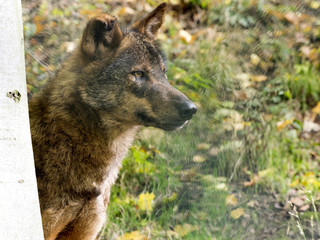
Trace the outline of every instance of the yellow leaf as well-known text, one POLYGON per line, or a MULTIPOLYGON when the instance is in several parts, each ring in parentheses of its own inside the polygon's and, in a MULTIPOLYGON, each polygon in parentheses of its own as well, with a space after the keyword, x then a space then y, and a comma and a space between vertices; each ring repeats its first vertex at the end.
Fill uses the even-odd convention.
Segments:
POLYGON ((197 147, 195 147, 199 150, 206 150, 210 149, 211 145, 207 143, 201 143, 197 144, 197 147))
POLYGON ((118 11, 117 15, 120 17, 127 15, 131 15, 135 14, 135 13, 134 9, 133 9, 129 7, 123 7, 118 11))
POLYGON ((225 5, 230 5, 232 1, 233 0, 225 0, 225 5))
POLYGON ((250 127, 251 126, 251 122, 242 122, 243 127, 247 126, 250 127))
POLYGON ((237 203, 238 202, 236 197, 232 194, 228 196, 227 196, 226 200, 226 204, 229 205, 235 206, 237 203))
POLYGON ((313 27, 312 23, 306 24, 308 23, 305 23, 301 24, 301 30, 302 28, 305 33, 309 33, 312 29, 313 27))
POLYGON ((267 80, 267 76, 263 75, 251 75, 250 77, 252 81, 257 82, 262 82, 267 80))
POLYGON ((216 189, 218 190, 227 191, 227 185, 224 183, 220 183, 216 185, 216 189))
POLYGON ((306 172, 304 175, 304 176, 309 177, 313 177, 314 175, 314 173, 312 172, 306 172))
POLYGON ((198 230, 199 228, 199 226, 196 226, 185 223, 186 224, 180 225, 176 225, 175 228, 175 232, 176 232, 182 237, 183 237, 194 231, 198 230))
POLYGON ((168 2, 172 5, 179 5, 180 4, 180 0, 168 0, 168 2))
POLYGON ((312 109, 312 112, 315 113, 320 114, 320 102, 318 102, 316 106, 312 109))
POLYGON ((251 54, 250 56, 250 60, 253 65, 257 66, 261 61, 261 60, 259 56, 255 54, 251 54))
POLYGON ((44 23, 46 19, 44 16, 38 16, 38 15, 34 17, 33 21, 36 26, 36 32, 37 34, 43 31, 44 29, 44 23))
POLYGON ((152 201, 155 197, 156 196, 152 193, 148 193, 148 192, 146 193, 141 193, 139 196, 138 201, 138 205, 139 209, 146 211, 152 211, 152 201))
POLYGON ((310 6, 310 7, 314 9, 318 9, 320 6, 320 2, 318 1, 311 1, 310 6))
POLYGON ((188 32, 184 30, 180 30, 179 33, 179 35, 180 39, 184 41, 184 42, 190 44, 188 43, 194 42, 192 41, 196 38, 193 36, 188 32))
POLYGON ((132 231, 134 232, 126 233, 121 237, 117 239, 119 240, 146 240, 148 239, 147 236, 143 235, 138 231, 132 231))
POLYGON ((205 157, 204 157, 200 155, 195 155, 193 158, 193 162, 195 162, 200 163, 205 161, 205 157))
POLYGON ((279 131, 281 130, 292 123, 294 120, 295 119, 290 119, 288 120, 277 122, 277 130, 279 131))
POLYGON ((254 208, 256 204, 254 200, 250 200, 252 201, 249 201, 246 205, 249 207, 254 208))
POLYGON ((215 44, 213 45, 216 45, 220 43, 225 39, 225 35, 223 33, 219 32, 216 34, 215 40, 215 44))
POLYGON ((101 14, 102 10, 100 9, 92 9, 94 10, 88 9, 82 9, 81 11, 80 9, 80 14, 86 16, 90 17, 90 18, 95 16, 101 14))
POLYGON ((231 211, 230 215, 233 219, 237 220, 238 219, 245 214, 244 209, 242 208, 238 208, 236 209, 232 211, 231 211))
POLYGON ((299 185, 299 179, 294 180, 296 181, 291 182, 290 187, 295 187, 299 185))

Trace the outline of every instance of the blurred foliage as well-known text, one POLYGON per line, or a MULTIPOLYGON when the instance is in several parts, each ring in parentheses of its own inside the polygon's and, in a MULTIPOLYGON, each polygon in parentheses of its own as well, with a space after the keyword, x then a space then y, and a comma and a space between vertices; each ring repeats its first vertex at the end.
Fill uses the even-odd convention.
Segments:
MULTIPOLYGON (((176 133, 168 133, 155 129, 143 129, 123 164, 118 180, 112 190, 108 212, 109 220, 104 239, 252 239, 256 236, 266 239, 298 238, 299 230, 289 226, 295 224, 296 219, 288 220, 286 213, 289 208, 287 200, 293 202, 298 213, 304 213, 299 220, 304 227, 307 238, 320 236, 316 228, 311 227, 310 216, 317 221, 312 224, 320 225, 315 207, 319 209, 320 187, 319 179, 320 151, 320 112, 317 108, 320 100, 320 7, 319 1, 307 0, 278 1, 274 0, 167 0, 169 6, 165 24, 159 37, 168 56, 168 78, 173 85, 187 95, 197 104, 199 111, 187 127, 176 133), (314 201, 306 201, 312 197, 314 201)), ((29 95, 36 93, 49 77, 53 76, 63 60, 76 46, 85 22, 94 15, 105 12, 118 16, 122 25, 128 25, 161 1, 108 1, 70 0, 52 1, 25 1, 23 3, 27 77, 29 95)))
POLYGON ((293 69, 292 74, 288 73, 285 76, 290 92, 290 97, 298 99, 301 104, 302 109, 305 111, 308 109, 308 106, 312 106, 316 104, 320 99, 320 86, 319 82, 320 78, 320 71, 313 65, 309 62, 304 62, 301 64, 295 64, 293 69))

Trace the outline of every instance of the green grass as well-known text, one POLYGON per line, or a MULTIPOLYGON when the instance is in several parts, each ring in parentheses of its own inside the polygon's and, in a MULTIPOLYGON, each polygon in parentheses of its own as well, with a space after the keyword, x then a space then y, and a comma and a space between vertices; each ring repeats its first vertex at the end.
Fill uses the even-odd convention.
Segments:
POLYGON ((295 64, 292 73, 287 73, 285 76, 288 86, 290 92, 293 98, 298 99, 301 104, 302 111, 306 111, 308 108, 308 106, 312 106, 316 104, 320 99, 320 71, 314 66, 313 66, 311 62, 304 61, 300 64, 295 64))

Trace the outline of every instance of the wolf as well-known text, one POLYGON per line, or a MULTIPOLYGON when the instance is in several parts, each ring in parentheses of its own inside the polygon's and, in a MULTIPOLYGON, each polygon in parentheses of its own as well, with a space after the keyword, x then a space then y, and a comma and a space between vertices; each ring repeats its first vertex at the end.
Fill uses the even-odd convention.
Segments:
POLYGON ((140 126, 151 126, 170 131, 182 127, 197 111, 195 104, 184 95, 169 84, 166 74, 167 69, 165 56, 155 37, 164 21, 167 5, 162 3, 146 16, 136 22, 126 30, 121 29, 116 18, 107 14, 96 16, 87 23, 78 47, 62 65, 56 76, 49 80, 41 92, 30 100, 29 109, 31 131, 44 236, 46 240, 89 240, 98 239, 100 231, 106 220, 106 213, 111 187, 115 182, 122 160, 131 144, 137 131, 140 126))

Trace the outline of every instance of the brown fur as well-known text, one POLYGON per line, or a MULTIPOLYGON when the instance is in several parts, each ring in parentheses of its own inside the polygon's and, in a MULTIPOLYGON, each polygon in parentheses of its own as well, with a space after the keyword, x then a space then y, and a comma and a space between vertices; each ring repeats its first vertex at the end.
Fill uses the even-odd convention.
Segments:
POLYGON ((84 31, 80 45, 64 64, 55 77, 49 81, 44 89, 30 101, 30 120, 37 178, 45 240, 95 240, 106 219, 106 209, 109 201, 110 189, 116 179, 122 161, 140 125, 153 126, 168 130, 172 130, 181 126, 195 113, 196 109, 192 102, 181 93, 169 85, 165 73, 165 60, 155 40, 156 35, 164 20, 166 5, 162 3, 148 16, 134 24, 132 28, 124 32, 120 28, 115 18, 108 15, 100 15, 89 21, 84 31))

